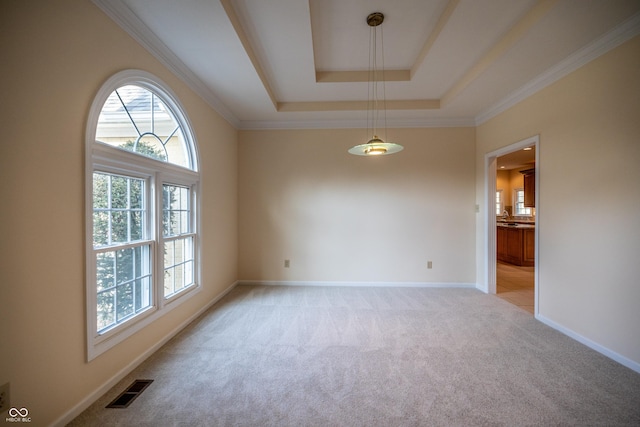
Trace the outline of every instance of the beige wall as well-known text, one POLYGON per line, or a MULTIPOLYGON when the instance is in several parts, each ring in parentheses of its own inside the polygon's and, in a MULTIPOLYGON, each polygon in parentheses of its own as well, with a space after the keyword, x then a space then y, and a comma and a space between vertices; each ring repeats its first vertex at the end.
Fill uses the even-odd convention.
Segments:
MULTIPOLYGON (((477 128, 476 171, 477 201, 483 203, 485 154, 536 134, 540 135, 539 191, 540 201, 537 211, 539 234, 539 309, 541 318, 577 335, 640 366, 640 309, 640 265, 637 258, 640 253, 640 192, 638 188, 640 181, 640 37, 636 37, 541 91, 477 128)), ((479 280, 484 276, 483 261, 486 250, 482 226, 487 208, 482 206, 477 225, 479 280)))
POLYGON ((496 189, 498 190, 503 189, 503 194, 504 206, 514 206, 514 195, 513 193, 516 188, 524 188, 524 175, 519 171, 530 169, 534 167, 532 164, 531 166, 509 170, 498 170, 496 176, 496 189))
POLYGON ((636 325, 640 324, 640 264, 640 229, 638 225, 640 168, 640 120, 640 38, 634 39, 475 129, 417 129, 389 130, 390 138, 402 143, 407 151, 380 160, 348 156, 345 149, 366 138, 362 130, 240 132, 239 145, 237 132, 88 0, 28 1, 0 1, 2 66, 0 116, 3 138, 0 144, 0 188, 3 202, 0 223, 0 384, 11 381, 12 404, 28 407, 34 425, 48 425, 67 413, 237 280, 472 283, 483 276, 484 239, 483 154, 535 134, 540 134, 540 315, 640 364, 640 339, 636 325), (195 131, 202 165, 202 293, 90 363, 85 363, 84 230, 84 134, 89 106, 102 83, 116 72, 134 67, 156 74, 172 88, 184 106, 195 131), (282 267, 285 257, 292 261, 289 270, 282 267), (433 260, 433 270, 426 270, 426 260, 433 260), (481 204, 481 214, 474 214, 475 203, 481 204))
POLYGON ((366 139, 366 130, 325 130, 241 131, 239 138, 239 239, 240 255, 239 278, 245 280, 365 282, 475 283, 474 128, 448 128, 444 129, 389 129, 389 139, 404 144, 405 150, 397 154, 378 158, 367 158, 348 154, 346 149, 366 139), (283 259, 291 259, 290 269, 283 268, 283 259), (426 269, 427 260, 433 261, 433 269, 426 269))
POLYGON ((237 276, 237 132, 182 83, 89 1, 15 1, 0 2, 0 49, 2 53, 0 118, 3 136, 0 146, 0 184, 3 207, 0 211, 0 383, 11 382, 12 404, 27 407, 34 426, 48 425, 61 417, 232 284, 237 276), (177 95, 189 117, 197 138, 202 174, 202 269, 203 291, 153 324, 91 362, 86 364, 85 320, 84 151, 85 124, 93 98, 104 81, 119 70, 137 68, 153 73, 166 82, 177 95))
POLYGON ((530 169, 532 167, 511 170, 509 173, 509 197, 510 205, 514 207, 515 212, 515 203, 513 191, 517 188, 524 188, 524 176, 520 172, 520 170, 530 169))
POLYGON ((511 181, 510 179, 511 177, 510 171, 502 170, 498 170, 496 174, 496 190, 502 190, 503 204, 505 206, 512 206, 511 181))

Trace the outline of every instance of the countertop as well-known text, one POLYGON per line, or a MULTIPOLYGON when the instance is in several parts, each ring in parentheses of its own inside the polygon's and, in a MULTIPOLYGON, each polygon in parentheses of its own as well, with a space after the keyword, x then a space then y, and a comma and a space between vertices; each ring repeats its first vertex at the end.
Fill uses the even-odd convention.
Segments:
POLYGON ((497 222, 497 226, 500 227, 513 228, 530 229, 534 229, 535 227, 535 223, 524 223, 504 222, 497 222))

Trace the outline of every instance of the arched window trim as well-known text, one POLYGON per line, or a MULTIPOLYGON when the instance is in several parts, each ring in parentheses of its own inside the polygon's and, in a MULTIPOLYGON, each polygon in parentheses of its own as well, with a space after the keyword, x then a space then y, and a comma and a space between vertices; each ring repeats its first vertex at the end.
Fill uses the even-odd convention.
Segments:
MULTIPOLYGON (((198 159, 197 146, 194 141, 193 132, 189 120, 177 98, 170 88, 162 81, 150 73, 140 70, 125 70, 116 74, 107 80, 102 86, 95 97, 90 110, 86 132, 86 139, 88 146, 87 154, 91 155, 92 150, 88 149, 100 145, 120 151, 126 151, 117 148, 111 147, 106 144, 96 143, 96 130, 99 116, 106 101, 113 91, 123 86, 130 85, 136 85, 144 88, 156 94, 161 96, 162 99, 172 111, 182 126, 184 139, 187 146, 187 153, 191 167, 186 169, 198 172, 198 159)), ((166 162, 162 162, 183 169, 181 166, 166 162)), ((141 157, 134 153, 137 157, 141 157)))
POLYGON ((103 84, 95 96, 88 115, 85 138, 86 170, 85 178, 86 246, 86 300, 87 362, 121 342, 201 291, 200 268, 200 245, 199 240, 200 220, 198 153, 191 126, 185 113, 177 98, 166 84, 148 72, 137 70, 125 70, 114 75, 103 84), (96 251, 93 244, 93 172, 101 172, 143 178, 149 183, 149 214, 152 224, 149 230, 149 247, 152 253, 152 270, 154 275, 150 307, 104 333, 97 334, 97 324, 96 251), (96 141, 96 130, 101 111, 107 99, 114 90, 127 85, 135 85, 145 88, 158 96, 173 113, 182 130, 190 168, 148 157, 96 141), (191 196, 191 213, 194 260, 193 275, 194 284, 172 295, 165 297, 163 291, 162 246, 165 238, 162 231, 162 185, 177 185, 187 187, 191 196))

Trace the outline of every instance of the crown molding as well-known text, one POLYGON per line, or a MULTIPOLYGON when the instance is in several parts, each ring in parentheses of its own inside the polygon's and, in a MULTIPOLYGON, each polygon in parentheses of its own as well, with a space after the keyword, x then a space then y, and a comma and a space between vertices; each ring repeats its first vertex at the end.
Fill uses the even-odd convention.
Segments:
POLYGON ((240 121, 200 78, 195 75, 126 5, 119 0, 91 0, 99 8, 126 32, 179 78, 217 112, 234 127, 238 128, 240 121))
POLYGON ((475 118, 475 125, 480 125, 555 82, 634 37, 640 34, 640 13, 637 13, 595 41, 573 53, 565 59, 536 77, 531 81, 508 95, 475 118))

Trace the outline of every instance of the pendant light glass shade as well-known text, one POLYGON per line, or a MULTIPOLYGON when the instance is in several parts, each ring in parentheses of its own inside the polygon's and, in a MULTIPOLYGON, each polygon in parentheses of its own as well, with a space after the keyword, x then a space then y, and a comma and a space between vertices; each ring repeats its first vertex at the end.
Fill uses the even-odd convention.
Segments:
POLYGON ((357 145, 347 151, 351 154, 365 156, 385 155, 390 154, 396 153, 403 150, 403 146, 392 142, 387 143, 380 139, 375 135, 374 138, 363 144, 357 145))
POLYGON ((392 154, 403 150, 403 146, 392 142, 386 142, 377 136, 378 128, 378 120, 381 113, 383 114, 384 120, 384 131, 386 136, 386 119, 384 79, 384 46, 381 25, 384 20, 384 15, 379 12, 374 12, 367 16, 367 23, 370 27, 369 50, 369 80, 368 85, 369 89, 367 117, 367 132, 372 131, 372 137, 368 142, 354 146, 347 151, 351 154, 365 156, 376 156, 392 154), (379 73, 377 61, 378 54, 377 47, 377 32, 380 28, 381 38, 381 49, 382 67, 381 71, 382 81, 378 82, 378 73, 379 73), (378 84, 382 83, 382 99, 380 100, 378 96, 378 84), (382 112, 377 108, 380 102, 383 106, 382 112))

